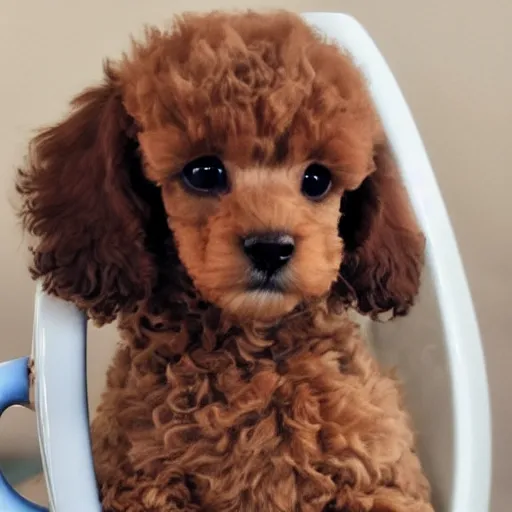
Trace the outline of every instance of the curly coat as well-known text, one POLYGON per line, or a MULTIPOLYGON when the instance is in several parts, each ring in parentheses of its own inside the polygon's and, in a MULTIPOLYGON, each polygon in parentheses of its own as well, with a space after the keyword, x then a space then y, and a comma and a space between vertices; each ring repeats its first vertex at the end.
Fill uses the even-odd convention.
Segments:
POLYGON ((68 118, 44 130, 32 141, 27 164, 18 173, 18 190, 23 200, 21 215, 26 230, 34 236, 32 273, 48 292, 75 303, 100 325, 117 319, 122 341, 108 374, 107 387, 92 427, 93 449, 104 511, 315 512, 319 511, 430 512, 429 488, 414 450, 413 432, 395 381, 379 369, 347 314, 350 306, 372 316, 390 310, 394 316, 407 314, 419 287, 424 241, 412 214, 363 79, 349 57, 291 13, 190 14, 177 18, 170 30, 147 29, 146 36, 116 63, 106 63, 104 83, 86 90, 74 100, 68 118), (238 245, 239 237, 258 230, 285 230, 299 241, 290 269, 287 290, 280 294, 247 292, 247 262, 238 245), (179 178, 181 168, 196 156, 215 154, 224 160, 231 182, 230 192, 220 197, 201 197, 188 193, 179 178), (318 161, 330 169, 334 185, 325 199, 313 203, 300 194, 300 180, 306 164, 318 161))

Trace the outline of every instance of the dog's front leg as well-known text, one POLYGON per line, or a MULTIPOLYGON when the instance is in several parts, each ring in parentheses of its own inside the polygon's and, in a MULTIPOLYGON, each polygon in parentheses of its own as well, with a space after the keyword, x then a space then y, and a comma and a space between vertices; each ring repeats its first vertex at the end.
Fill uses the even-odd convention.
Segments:
POLYGON ((198 512, 202 510, 190 489, 185 478, 179 477, 168 479, 162 482, 160 478, 151 478, 144 475, 126 475, 117 480, 105 483, 101 486, 102 504, 103 512, 198 512))
POLYGON ((325 506, 322 512, 434 512, 429 496, 423 475, 417 470, 418 466, 415 456, 412 452, 402 458, 400 462, 392 470, 393 478, 379 481, 376 485, 370 487, 341 485, 334 499, 325 506))
POLYGON ((381 488, 376 490, 374 494, 368 495, 361 493, 353 493, 348 498, 346 492, 342 492, 340 498, 332 501, 325 506, 322 512, 434 512, 432 506, 425 501, 404 495, 400 490, 389 488, 381 488))

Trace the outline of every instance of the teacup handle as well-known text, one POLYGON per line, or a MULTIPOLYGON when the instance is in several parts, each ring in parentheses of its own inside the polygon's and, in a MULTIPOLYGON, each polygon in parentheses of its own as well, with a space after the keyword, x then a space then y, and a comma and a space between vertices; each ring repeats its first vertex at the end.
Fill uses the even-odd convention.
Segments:
MULTIPOLYGON (((14 405, 28 406, 29 402, 29 358, 26 357, 0 363, 0 417, 5 410, 14 405)), ((32 503, 16 492, 8 482, 0 471, 0 510, 12 512, 48 512, 48 509, 32 503)))

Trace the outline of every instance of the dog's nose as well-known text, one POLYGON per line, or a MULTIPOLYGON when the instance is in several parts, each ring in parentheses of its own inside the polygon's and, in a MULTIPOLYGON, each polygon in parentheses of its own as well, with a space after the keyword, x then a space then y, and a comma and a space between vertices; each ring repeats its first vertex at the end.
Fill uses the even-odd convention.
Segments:
POLYGON ((245 253, 251 261, 254 269, 265 273, 271 275, 275 273, 285 265, 292 257, 294 252, 295 246, 293 238, 289 235, 276 233, 267 233, 259 235, 250 236, 243 239, 243 248, 245 253))

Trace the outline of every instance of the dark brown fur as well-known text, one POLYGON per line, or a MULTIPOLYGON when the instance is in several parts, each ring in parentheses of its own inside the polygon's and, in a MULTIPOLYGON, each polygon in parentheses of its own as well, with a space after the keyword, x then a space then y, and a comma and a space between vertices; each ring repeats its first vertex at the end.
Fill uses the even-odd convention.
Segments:
POLYGON ((107 388, 92 429, 97 474, 105 511, 316 512, 321 510, 391 512, 431 512, 428 486, 414 451, 412 431, 395 382, 380 371, 344 310, 351 305, 371 316, 389 310, 395 315, 406 314, 418 290, 424 242, 414 220, 362 78, 347 56, 315 34, 295 14, 263 13, 189 15, 177 20, 171 31, 148 30, 145 41, 134 44, 131 54, 105 68, 105 82, 79 95, 67 120, 41 132, 32 143, 28 163, 19 173, 18 190, 24 200, 21 214, 26 230, 35 237, 32 272, 50 292, 75 303, 99 324, 117 319, 123 342, 109 371, 107 388), (237 244, 239 237, 260 230, 286 230, 300 241, 289 270, 287 293, 269 295, 246 292, 247 263, 237 244), (214 153, 224 160, 232 182, 230 193, 220 198, 197 197, 186 192, 177 176, 185 163, 197 156, 214 153), (322 162, 333 174, 333 189, 322 202, 311 202, 300 194, 300 178, 307 163, 322 162))

